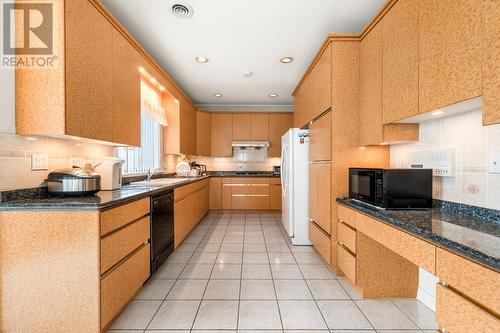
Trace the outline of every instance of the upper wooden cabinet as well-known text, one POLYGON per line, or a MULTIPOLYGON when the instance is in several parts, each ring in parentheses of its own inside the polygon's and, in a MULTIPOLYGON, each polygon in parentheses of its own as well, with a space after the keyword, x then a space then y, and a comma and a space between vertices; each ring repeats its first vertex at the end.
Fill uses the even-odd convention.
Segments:
POLYGON ((250 140, 269 140, 269 134, 268 129, 269 117, 268 113, 254 112, 256 113, 251 113, 250 118, 250 140))
POLYGON ((483 125, 487 125, 500 123, 500 40, 499 36, 500 28, 500 1, 496 0, 483 0, 482 5, 483 24, 484 24, 482 40, 482 85, 483 107, 483 125))
POLYGON ((269 113, 269 136, 270 146, 268 150, 268 157, 281 157, 281 137, 292 127, 293 123, 293 113, 269 113))
POLYGON ((232 114, 228 113, 212 113, 211 118, 211 156, 220 157, 228 157, 232 156, 232 122, 233 118, 232 114))
POLYGON ((164 154, 178 154, 195 155, 197 152, 197 141, 196 137, 197 129, 196 110, 192 104, 182 96, 179 101, 173 96, 165 92, 163 98, 165 107, 167 111, 167 116, 168 126, 164 127, 164 154))
MULTIPOLYGON (((419 48, 419 112, 424 113, 481 95, 481 8, 483 1, 473 0, 463 0, 459 1, 451 0, 419 0, 419 48)), ((498 30, 494 38, 498 39, 498 30)), ((495 61, 498 67, 498 57, 495 61)), ((498 16, 494 19, 498 21, 498 16)), ((498 95, 498 85, 496 94, 498 95)))
POLYGON ((232 136, 233 140, 251 140, 251 117, 249 113, 233 113, 232 132, 232 136))
POLYGON ((210 156, 211 152, 211 113, 205 111, 197 110, 196 113, 196 155, 201 156, 210 156))
POLYGON ((320 161, 331 160, 332 156, 332 151, 331 147, 332 143, 332 112, 329 112, 324 115, 313 122, 309 127, 309 142, 310 140, 309 157, 310 161, 320 161))
POLYGON ((302 82, 300 86, 297 90, 294 95, 294 99, 293 126, 297 128, 301 128, 308 123, 307 112, 308 103, 308 99, 309 95, 308 96, 309 81, 307 76, 302 82))
POLYGON ((386 124, 406 118, 417 115, 419 111, 418 108, 418 38, 418 0, 399 0, 383 18, 381 23, 383 30, 383 104, 383 123, 386 124))

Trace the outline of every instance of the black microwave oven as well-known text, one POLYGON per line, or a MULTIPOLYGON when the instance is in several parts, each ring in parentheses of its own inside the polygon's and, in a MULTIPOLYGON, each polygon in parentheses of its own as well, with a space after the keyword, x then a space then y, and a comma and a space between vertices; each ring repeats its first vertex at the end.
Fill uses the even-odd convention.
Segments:
POLYGON ((384 209, 423 209, 432 207, 432 169, 384 169, 362 168, 349 168, 349 197, 384 209))

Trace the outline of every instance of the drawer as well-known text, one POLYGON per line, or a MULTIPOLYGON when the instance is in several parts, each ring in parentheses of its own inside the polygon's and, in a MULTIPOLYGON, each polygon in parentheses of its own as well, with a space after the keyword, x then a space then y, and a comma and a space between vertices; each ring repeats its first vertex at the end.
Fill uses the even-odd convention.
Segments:
POLYGON ((324 200, 331 197, 331 162, 326 163, 311 163, 309 166, 309 218, 313 221, 329 235, 332 233, 331 210, 331 204, 330 200, 324 200))
POLYGON ((100 216, 101 231, 99 235, 103 236, 125 225, 146 215, 150 213, 150 197, 139 200, 108 210, 102 212, 100 216))
POLYGON ((273 185, 281 185, 281 181, 280 177, 273 177, 275 178, 270 178, 270 183, 273 185))
POLYGON ((378 221, 363 214, 356 213, 356 221, 357 231, 361 232, 420 267, 435 275, 436 259, 435 261, 436 250, 435 246, 414 236, 378 221))
POLYGON ((500 285, 500 273, 487 268, 483 266, 445 250, 438 248, 437 251, 436 275, 443 280, 449 285, 472 298, 479 303, 500 315, 500 293, 498 289, 500 285))
POLYGON ((270 178, 262 177, 250 178, 252 177, 239 177, 237 178, 232 178, 231 181, 232 184, 270 184, 270 178))
POLYGON ((450 289, 438 283, 436 293, 436 318, 440 326, 444 328, 447 332, 454 333, 468 333, 472 332, 479 333, 496 333, 500 332, 500 319, 487 312, 450 289))
POLYGON ((356 285, 356 259, 354 255, 347 251, 345 247, 339 244, 338 245, 338 266, 345 275, 350 282, 354 285, 356 285))
POLYGON ((331 263, 331 240, 329 236, 325 233, 317 226, 313 223, 309 223, 309 238, 311 242, 317 251, 325 261, 329 264, 331 263))
POLYGON ((270 194, 257 195, 253 196, 247 195, 238 195, 232 194, 231 199, 231 209, 242 210, 248 209, 251 210, 270 210, 270 194))
POLYGON ((281 185, 272 185, 271 188, 271 201, 270 208, 273 210, 281 210, 282 208, 282 192, 281 185))
POLYGON ((139 220, 114 233, 108 235, 101 239, 101 275, 143 244, 147 242, 150 237, 150 217, 147 216, 139 220))
POLYGON ((113 270, 101 280, 101 329, 105 328, 111 322, 136 294, 140 289, 149 276, 150 270, 150 247, 148 243, 142 247, 128 259, 113 270))
POLYGON ((338 220, 344 222, 352 227, 356 229, 356 211, 339 204, 338 207, 338 220))
POLYGON ((242 186, 232 187, 231 191, 232 195, 263 195, 269 195, 271 186, 267 184, 253 184, 257 186, 242 186))
POLYGON ((355 230, 348 225, 342 222, 338 222, 338 241, 340 242, 352 252, 355 254, 356 252, 356 230, 355 230))
POLYGON ((174 189, 174 200, 176 201, 180 200, 189 195, 199 190, 204 187, 208 187, 209 186, 209 182, 208 178, 203 180, 197 181, 174 189))

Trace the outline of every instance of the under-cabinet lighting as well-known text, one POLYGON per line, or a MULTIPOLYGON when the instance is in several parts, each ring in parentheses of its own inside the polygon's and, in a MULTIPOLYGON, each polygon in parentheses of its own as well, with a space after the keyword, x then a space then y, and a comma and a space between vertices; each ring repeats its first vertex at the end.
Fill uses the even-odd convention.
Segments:
POLYGON ((165 87, 161 86, 160 85, 160 90, 163 91, 165 91, 165 87))
POLYGON ((437 116, 442 114, 445 112, 441 110, 438 111, 436 111, 432 113, 433 116, 437 116))
POLYGON ((139 71, 140 73, 144 73, 145 71, 146 70, 142 67, 139 67, 139 71))
POLYGON ((37 138, 33 137, 26 137, 25 139, 29 141, 37 141, 37 138))

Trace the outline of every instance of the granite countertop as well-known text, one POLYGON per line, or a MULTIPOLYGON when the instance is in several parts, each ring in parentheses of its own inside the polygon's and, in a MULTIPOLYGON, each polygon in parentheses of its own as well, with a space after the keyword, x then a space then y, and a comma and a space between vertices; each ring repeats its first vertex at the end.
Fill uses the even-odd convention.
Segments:
POLYGON ((221 177, 236 178, 240 177, 245 178, 261 178, 259 177, 268 178, 278 178, 281 176, 278 174, 274 174, 273 172, 269 171, 209 171, 208 174, 213 177, 221 177))
POLYGON ((11 198, 0 203, 0 211, 4 210, 100 210, 104 210, 128 202, 151 196, 156 194, 204 179, 209 178, 209 176, 200 176, 187 179, 173 184, 162 186, 128 185, 124 185, 121 189, 112 191, 101 191, 92 196, 56 197, 47 195, 46 191, 40 191, 36 194, 21 196, 17 198, 11 198))
POLYGON ((424 210, 382 210, 351 199, 338 198, 337 202, 357 210, 441 247, 471 259, 500 272, 500 211, 453 203, 436 200, 432 209, 424 210))

